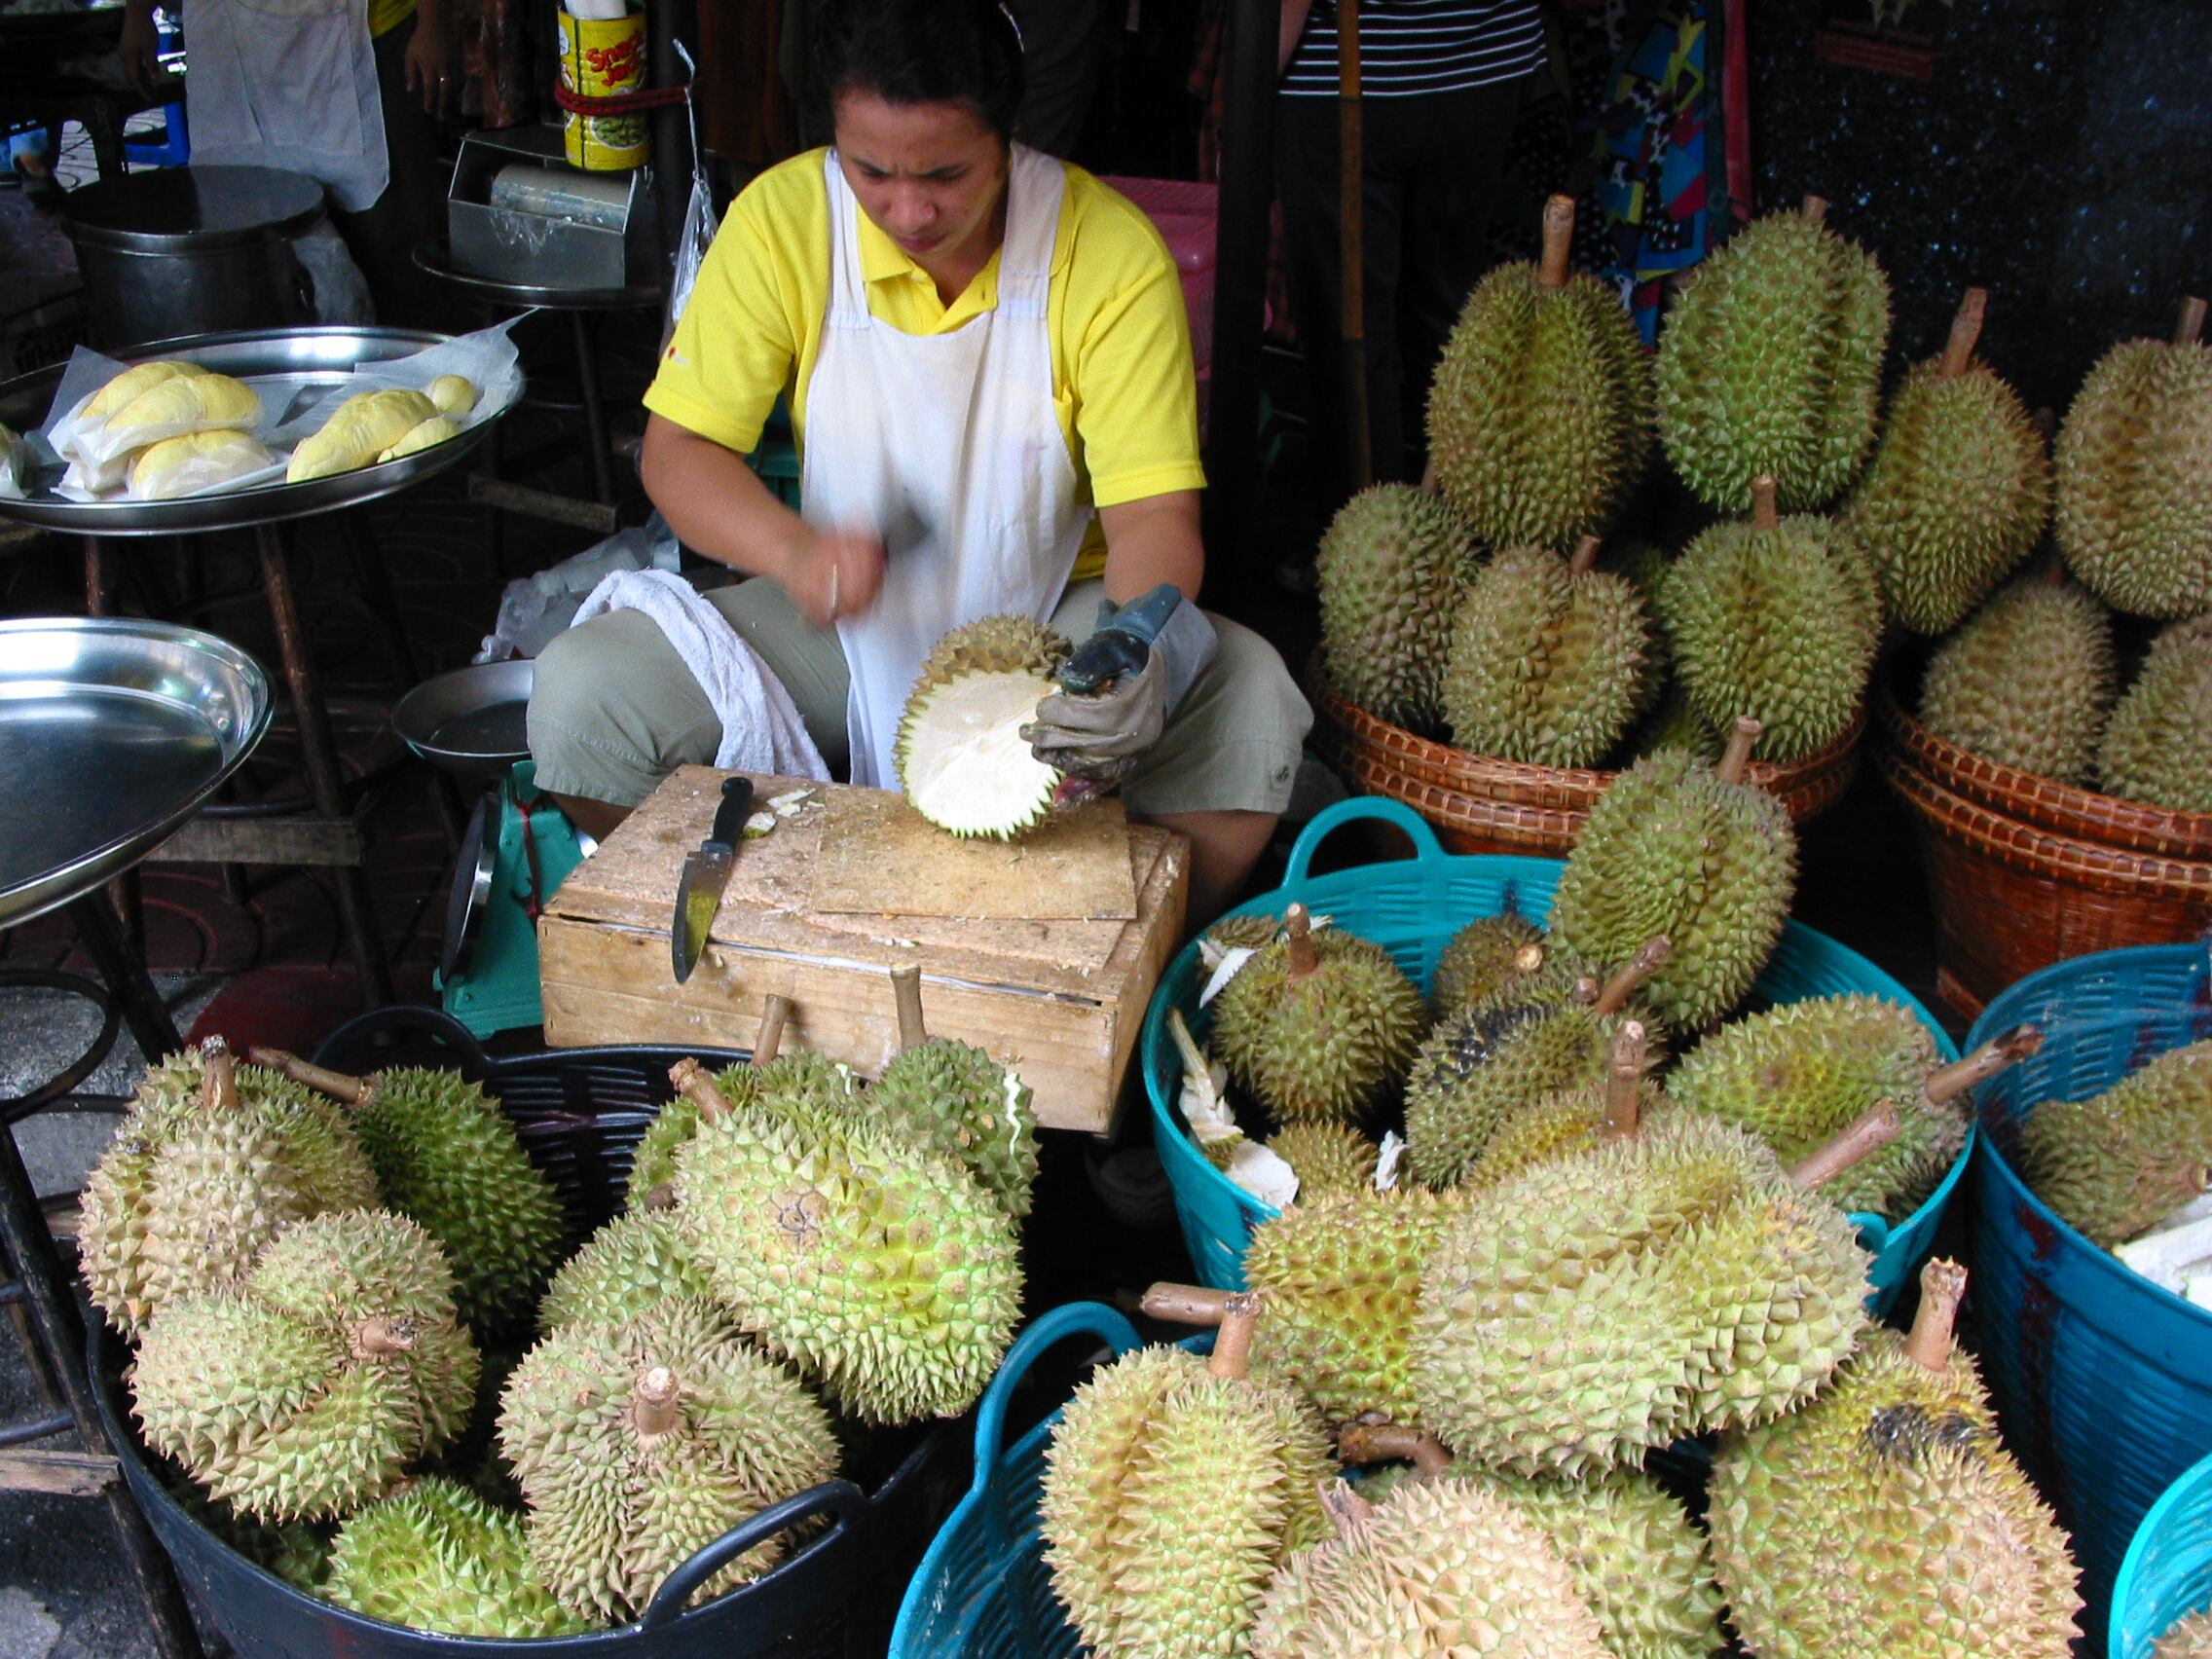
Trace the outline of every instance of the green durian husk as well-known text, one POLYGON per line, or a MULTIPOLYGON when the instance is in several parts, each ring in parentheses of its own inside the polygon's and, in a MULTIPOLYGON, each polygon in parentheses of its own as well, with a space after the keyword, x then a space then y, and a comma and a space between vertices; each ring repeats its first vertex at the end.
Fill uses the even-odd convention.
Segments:
POLYGON ((1440 952, 1432 979, 1430 1004, 1440 1017, 1488 998, 1524 977, 1526 971, 1518 964, 1522 951, 1530 945, 1541 946, 1545 937, 1542 929, 1515 913, 1477 917, 1457 930, 1440 952))
POLYGON ((1908 1358, 1897 1333, 1876 1329, 1807 1409, 1724 1442, 1714 1459, 1708 1517, 1714 1567, 1738 1632, 1762 1659, 1915 1659, 1961 1652, 1996 1659, 2046 1659, 2070 1652, 2080 1602, 2065 1535, 2000 1442, 1984 1391, 1969 1358, 1955 1351, 1940 1373, 1908 1358))
POLYGON ((1052 1588, 1093 1659, 1159 1659, 1160 1655, 1241 1652, 1271 1575, 1291 1553, 1318 1541, 1327 1530, 1317 1487, 1335 1471, 1320 1421, 1288 1385, 1261 1377, 1212 1378, 1205 1360, 1178 1347, 1147 1347, 1124 1355, 1078 1387, 1052 1428, 1038 1511, 1052 1588))
POLYGON ((965 1166, 1016 1222, 1029 1212, 1038 1164, 1037 1137, 1031 1091, 1012 1064, 1001 1065, 980 1048, 949 1039, 933 1037, 897 1054, 858 1107, 873 1124, 965 1166))
POLYGON ((1720 735, 1695 708, 1677 679, 1670 673, 1650 713, 1632 730, 1624 742, 1615 764, 1625 767, 1666 749, 1681 750, 1708 763, 1719 760, 1725 748, 1720 735))
POLYGON ((2055 443, 2055 538, 2070 570, 2091 591, 2115 608, 2132 614, 2174 620, 2212 609, 2212 347, 2140 340, 2118 345, 2091 369, 2069 409, 2055 443))
POLYGON ((2134 683, 2112 711, 2099 751, 2097 765, 2104 792, 2173 811, 2212 814, 2212 614, 2170 625, 2159 633, 2134 683))
POLYGON ((1309 936, 1320 962, 1314 972, 1299 979, 1290 975, 1292 940, 1283 940, 1258 952, 1218 996, 1210 1044, 1239 1087, 1252 1092, 1276 1124, 1318 1121, 1355 1123, 1363 1119, 1405 1072, 1426 1023, 1426 1010, 1419 991, 1379 944, 1333 927, 1309 936))
POLYGON ((1206 929, 1202 937, 1223 951, 1243 948, 1258 950, 1276 940, 1281 931, 1279 919, 1266 914, 1240 914, 1223 917, 1206 929))
POLYGON ((1641 597, 1625 578, 1603 571, 1575 572, 1567 560, 1536 546, 1504 550, 1468 583, 1456 615, 1440 689, 1445 719, 1456 747, 1528 764, 1561 767, 1594 766, 1631 726, 1651 662, 1649 625, 1641 597))
MULTIPOLYGON (((1607 1092, 1604 1084, 1589 1084, 1544 1095, 1514 1111, 1501 1122, 1468 1167, 1462 1184, 1472 1191, 1494 1187, 1530 1166, 1583 1152, 1598 1144, 1606 1110, 1607 1092)), ((1639 1088, 1638 1099, 1641 1122, 1662 1121, 1667 1099, 1657 1086, 1646 1083, 1639 1088)))
POLYGON ((1493 270, 1471 291, 1438 363, 1428 399, 1427 425, 1438 489, 1490 545, 1569 545, 1580 535, 1604 532, 1640 481, 1653 447, 1654 396, 1650 360, 1616 290, 1593 276, 1575 274, 1558 288, 1546 287, 1534 263, 1516 263, 1493 270))
POLYGON ((2163 1052, 2100 1094, 2075 1102, 2046 1100, 2023 1122, 2018 1145, 2022 1171, 2031 1189, 2067 1222, 2100 1247, 2110 1248, 2133 1239, 2203 1191, 2212 1172, 2212 1040, 2204 1040, 2163 1052))
POLYGON ((712 1280, 694 1260, 681 1223, 673 1208, 639 1208, 613 1219, 600 1228, 555 1274, 537 1308, 538 1328, 543 1335, 579 1323, 621 1323, 642 1316, 660 1302, 673 1297, 710 1297, 712 1280))
POLYGON ((2094 598, 2075 586, 2055 584, 2031 575, 2001 588, 1936 651, 1925 676, 1919 717, 1932 733, 1990 761, 2073 785, 2086 785, 2093 775, 2098 741, 2116 691, 2111 617, 2094 598))
POLYGON ((1327 1198, 1373 1192, 1381 1153, 1377 1144, 1349 1126, 1328 1123, 1294 1124, 1276 1131, 1264 1144, 1289 1164, 1299 1179, 1297 1202, 1302 1206, 1327 1198))
MULTIPOLYGON (((790 1123, 806 1133, 853 1123, 861 1085, 851 1069, 813 1051, 793 1050, 759 1067, 741 1063, 714 1075, 715 1088, 731 1107, 750 1109, 790 1123)), ((697 1102, 680 1092, 661 1106, 634 1150, 625 1201, 633 1211, 645 1207, 653 1195, 676 1181, 676 1156, 696 1132, 703 1111, 697 1102)))
POLYGON ((374 1503, 351 1516, 337 1535, 320 1594, 342 1607, 393 1624, 453 1636, 521 1640, 543 1639, 581 1634, 599 1623, 563 1608, 530 1570, 521 1517, 499 1511, 457 1482, 433 1476, 374 1503))
POLYGON ((1384 720, 1421 730, 1433 729, 1442 719, 1438 682, 1456 601, 1481 559, 1472 532, 1438 496, 1403 485, 1384 484, 1360 492, 1340 509, 1320 539, 1317 555, 1322 653, 1330 681, 1345 699, 1384 720))
POLYGON ((1671 310, 1660 342, 1656 380, 1661 438, 1670 461, 1694 496, 1718 510, 1743 514, 1751 505, 1751 482, 1763 473, 1776 477, 1783 510, 1818 509, 1844 490, 1860 472, 1875 437, 1882 365, 1889 334, 1888 283, 1875 260, 1852 243, 1797 212, 1779 212, 1749 225, 1704 261, 1671 310))
MULTIPOLYGON (((642 1611, 670 1571, 706 1544, 754 1514, 832 1477, 840 1456, 830 1417, 792 1374, 759 1351, 722 1308, 702 1300, 672 1297, 626 1325, 571 1325, 543 1339, 514 1373, 501 1399, 498 1445, 518 1475, 529 1510, 525 1532, 531 1567, 565 1608, 582 1617, 619 1622, 642 1611), (672 1373, 678 1396, 670 1425, 658 1429, 645 1419, 644 1383, 655 1367, 672 1373)), ((771 1539, 740 1557, 700 1591, 707 1599, 760 1575, 782 1559, 783 1539, 771 1539)))

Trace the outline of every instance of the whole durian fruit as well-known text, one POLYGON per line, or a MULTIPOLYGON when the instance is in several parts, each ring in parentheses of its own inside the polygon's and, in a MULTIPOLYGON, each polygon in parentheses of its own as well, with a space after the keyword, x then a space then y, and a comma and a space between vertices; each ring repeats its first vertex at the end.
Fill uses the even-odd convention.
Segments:
POLYGON ((1896 1139, 1825 1187, 1823 1195, 1849 1212, 1868 1212, 1899 1222, 1931 1193, 1962 1151, 1972 1123, 1967 1103, 1974 1087, 2040 1049, 2042 1035, 2032 1026, 2016 1026, 1958 1062, 1942 1065, 1928 1027, 1906 1008, 1877 996, 1842 995, 1809 999, 1747 1016, 1719 1029, 1684 1057, 1668 1081, 1668 1096, 1675 1105, 1732 1123, 1760 1137, 1786 1164, 1802 1159, 1883 1100, 1899 1106, 1900 1130, 1896 1139))
POLYGON ((696 1134, 677 1153, 675 1185, 686 1240, 721 1302, 743 1325, 821 1385, 847 1414, 877 1424, 959 1414, 978 1397, 1002 1358, 1018 1311, 1021 1278, 1014 1223, 965 1167, 857 1123, 806 1131, 752 1109, 728 1107, 694 1062, 682 1062, 672 1076, 704 1109, 696 1134))
POLYGON ((2113 709, 2098 755, 2098 768, 2104 792, 2171 810, 2212 814, 2212 613, 2169 626, 2157 636, 2133 685, 2113 709))
POLYGON ((2056 442, 2056 540, 2068 566, 2082 582, 2116 609, 2169 620, 2212 609, 2212 350, 2200 342, 2206 303, 2194 297, 2185 303, 2173 342, 2132 341, 2116 347, 2091 369, 2068 412, 2056 442))
POLYGON ((408 1463, 453 1439, 466 1422, 480 1367, 477 1351, 456 1317, 454 1276, 443 1251, 421 1225, 386 1210, 332 1211, 289 1225, 262 1253, 239 1286, 169 1300, 145 1328, 128 1378, 148 1447, 174 1457, 214 1493, 244 1513, 273 1522, 338 1518, 391 1490, 408 1463))
POLYGON ((1842 523, 1865 553, 1879 581, 1886 611, 1916 634, 1947 633, 2032 551, 2049 513, 2050 471, 2044 441, 2017 393, 1973 354, 1986 308, 1986 289, 1969 288, 1942 355, 1913 367, 1891 398, 1878 448, 1843 512, 1842 523))
POLYGON ((1661 1090, 1648 1079, 1649 1034, 1641 1020, 1622 1020, 1614 1034, 1602 1082, 1587 1082, 1543 1095, 1511 1111, 1497 1125, 1467 1169, 1462 1184, 1471 1191, 1496 1186, 1528 1167, 1586 1150, 1653 1118, 1667 1104, 1661 1090))
POLYGON ((1228 1299, 1213 1355, 1204 1359, 1181 1347, 1148 1346, 1124 1355, 1078 1387, 1051 1430, 1038 1510, 1052 1588, 1093 1659, 1161 1659, 1164 1655, 1240 1654, 1271 1575, 1289 1554, 1318 1540, 1326 1530, 1317 1489, 1335 1470, 1320 1421, 1287 1384, 1245 1374, 1260 1298, 1243 1292, 1228 1299))
POLYGON ((1636 717, 1641 690, 1651 669, 1650 627, 1641 599, 1625 578, 1594 569, 1599 542, 1586 536, 1568 561, 1536 546, 1504 550, 1469 581, 1458 605, 1440 688, 1444 713, 1455 746, 1529 764, 1563 767, 1592 766, 1616 745, 1636 717))
POLYGON ((2023 1174, 2039 1198, 2094 1243, 2107 1249, 2133 1239, 2212 1185, 2212 1039, 2166 1051, 2102 1093, 2081 1101, 2046 1100, 2035 1108, 2021 1126, 2019 1148, 2023 1174))
POLYGON ((1919 718, 1932 733, 1989 761, 2083 787, 2093 775, 2098 740, 2113 701, 2116 676, 2111 616, 2097 601, 2080 588, 2027 576, 2001 588, 1934 654, 1923 682, 1919 718))
POLYGON ((242 1279, 263 1248, 287 1225, 326 1211, 374 1207, 380 1202, 376 1180, 351 1125, 340 1109, 278 1075, 257 1067, 239 1067, 221 1038, 209 1038, 195 1051, 169 1056, 151 1068, 129 1114, 87 1181, 80 1208, 79 1256, 91 1298, 119 1331, 133 1336, 167 1300, 204 1294, 242 1279))
POLYGON ((1412 1655, 1495 1656, 1499 1659, 1617 1659, 1572 1571, 1539 1526, 1478 1482, 1449 1479, 1404 1482, 1374 1506, 1339 1481, 1325 1498, 1339 1536, 1294 1556, 1276 1574, 1260 1610, 1250 1651, 1253 1659, 1404 1659, 1412 1655))
POLYGON ((1431 984, 1430 1006, 1442 1016, 1486 998, 1543 967, 1543 929, 1511 911, 1496 915, 1477 917, 1456 930, 1439 954, 1431 984))
POLYGON ((1402 1187, 1291 1205, 1254 1230, 1243 1264, 1246 1280, 1263 1298, 1268 1312, 1255 1344, 1255 1360, 1267 1374, 1286 1378, 1333 1423, 1373 1414, 1392 1422, 1412 1423, 1417 1416, 1410 1367, 1410 1346, 1420 1270, 1451 1217, 1464 1206, 1458 1196, 1402 1187))
POLYGON ((533 1575, 527 1555, 523 1523, 449 1478, 424 1478, 355 1512, 338 1533, 319 1594, 344 1608, 393 1624, 453 1636, 522 1640, 575 1636, 596 1626, 565 1609, 533 1575))
MULTIPOLYGON (((642 1611, 668 1574, 703 1546, 757 1512, 833 1477, 839 1456, 829 1415, 784 1368, 758 1351, 720 1307, 675 1297, 623 1326, 577 1324, 549 1335, 529 1352, 501 1394, 499 1448, 517 1472, 529 1509, 526 1528, 530 1565, 565 1608, 586 1617, 620 1622, 642 1611)), ((735 1561, 703 1589, 711 1597, 757 1576, 780 1559, 781 1540, 768 1540, 735 1561)))
POLYGON ((1654 411, 1650 361, 1615 288, 1590 276, 1569 274, 1575 203, 1570 196, 1552 196, 1544 210, 1542 262, 1500 265, 1475 285, 1444 349, 1429 394, 1427 428, 1438 490, 1491 546, 1561 545, 1606 529, 1640 480, 1651 451, 1654 411))
POLYGON ((1661 614, 1677 682, 1698 714, 1714 729, 1726 729, 1738 716, 1751 715, 1763 727, 1754 755, 1761 759, 1788 761, 1812 756, 1843 736, 1861 707, 1881 630, 1880 599, 1864 557, 1836 521, 1809 515, 1777 516, 1771 479, 1754 480, 1752 523, 1716 525, 1692 540, 1664 585, 1661 614))
POLYGON ((1470 528, 1433 492, 1399 484, 1382 484, 1358 493, 1338 511, 1320 539, 1316 559, 1322 651, 1330 682, 1347 701, 1386 721, 1426 731, 1440 722, 1439 681, 1456 601, 1481 558, 1470 528))
POLYGON ((2161 1635, 2150 1659, 2212 1659, 2212 1609, 2191 1613, 2173 1624, 2161 1635))
POLYGON ((1211 1043, 1236 1084, 1252 1092, 1277 1124, 1311 1121, 1357 1122, 1404 1073, 1426 1025, 1426 1010, 1419 993, 1380 945, 1338 928, 1312 931, 1305 906, 1293 903, 1285 916, 1285 937, 1251 959, 1218 996, 1211 1043))
POLYGON ((1751 988, 1781 934, 1794 887, 1797 842, 1789 816, 1774 797, 1742 779, 1757 721, 1739 718, 1726 755, 1712 768, 1682 751, 1665 751, 1637 762, 1601 795, 1559 878, 1550 922, 1552 941, 1576 959, 1604 968, 1623 962, 1656 936, 1670 940, 1670 953, 1639 994, 1641 1001, 1677 1031, 1693 1031, 1730 1012, 1751 988))
POLYGON ((1350 1196, 1373 1191, 1380 1158, 1380 1147, 1353 1128, 1331 1122, 1289 1124, 1269 1137, 1264 1145, 1290 1165, 1299 1180, 1297 1198, 1302 1206, 1325 1198, 1350 1196))
POLYGON ((712 1282, 694 1257, 671 1198, 661 1204, 637 1207, 606 1223, 558 1270, 537 1307, 537 1325, 542 1335, 578 1323, 617 1324, 638 1317, 669 1297, 711 1298, 712 1282))
POLYGON ((1016 615, 998 615, 965 625, 946 635, 926 659, 904 707, 893 755, 902 790, 923 819, 956 835, 1011 839, 1044 820, 1061 777, 1057 770, 1036 759, 1019 729, 1033 721, 1040 701, 1061 689, 1052 677, 1069 651, 1069 642, 1046 625, 1016 615))
POLYGON ((1002 1065, 978 1047, 927 1033, 921 1007, 919 969, 909 966, 892 971, 898 996, 903 1047, 859 1107, 871 1124, 965 1166, 1016 1223, 1028 1213, 1039 1162, 1031 1090, 1011 1064, 1002 1065))
POLYGON ((1826 203, 1808 197, 1802 212, 1771 213, 1747 227, 1705 260, 1673 307, 1660 342, 1656 378, 1660 430, 1669 459, 1691 492, 1714 508, 1740 513, 1750 508, 1751 480, 1764 473, 1778 479, 1780 506, 1791 511, 1820 508, 1857 477, 1875 436, 1882 365, 1890 323, 1887 280, 1870 255, 1823 226, 1826 203))
POLYGON ((282 1051, 255 1048, 251 1058, 347 1106, 387 1206, 423 1224, 441 1244, 455 1267, 461 1316, 480 1333, 503 1329, 530 1308, 551 1272, 566 1223, 562 1204, 550 1181, 529 1159, 498 1102, 454 1071, 395 1068, 363 1080, 313 1066, 282 1051))
POLYGON ((1738 1632, 1759 1659, 2052 1659, 2069 1652, 2082 1604, 2065 1535, 1999 1440, 1996 1422, 1971 1358, 1951 1346, 1951 1328, 1966 1273, 1939 1260, 1924 1269, 1922 1305, 1909 1338, 1877 1328, 1806 1410, 1725 1442, 1714 1461, 1709 1516, 1714 1561, 1738 1632))
POLYGON ((1478 1197, 1450 1225, 1424 1267, 1412 1351, 1419 1422, 1472 1460, 1528 1474, 1570 1475, 1640 1460, 1645 1450, 1711 1429, 1768 1420, 1810 1398, 1853 1346, 1863 1323, 1866 1260, 1844 1214, 1808 1187, 1897 1127, 1894 1110, 1862 1120, 1847 1138, 1788 1172, 1754 1137, 1698 1115, 1671 1113, 1659 1124, 1618 1125, 1593 1149, 1531 1166, 1478 1197))
MULTIPOLYGON (((1450 1479, 1472 1482, 1503 1500, 1543 1534, 1574 1575, 1577 1588, 1596 1615, 1611 1659, 1706 1659, 1725 1644, 1719 1626, 1721 1603, 1702 1536, 1677 1500, 1641 1470, 1615 1469, 1578 1481, 1538 1480, 1454 1459, 1436 1438, 1401 1427, 1359 1423, 1345 1428, 1339 1442, 1346 1463, 1371 1464, 1384 1458, 1412 1458, 1416 1468, 1383 1488, 1390 1492, 1408 1481, 1450 1479)), ((1369 1502, 1381 1501, 1382 1481, 1370 1475, 1356 1489, 1369 1502)))
POLYGON ((1663 938, 1648 941, 1604 986, 1561 968, 1546 968, 1442 1021, 1418 1051, 1406 1087, 1407 1168, 1414 1177, 1433 1189, 1456 1186, 1465 1178, 1497 1129, 1529 1103, 1552 1092, 1601 1081, 1618 1029, 1639 1011, 1632 1006, 1639 990, 1666 961, 1670 944, 1663 938))

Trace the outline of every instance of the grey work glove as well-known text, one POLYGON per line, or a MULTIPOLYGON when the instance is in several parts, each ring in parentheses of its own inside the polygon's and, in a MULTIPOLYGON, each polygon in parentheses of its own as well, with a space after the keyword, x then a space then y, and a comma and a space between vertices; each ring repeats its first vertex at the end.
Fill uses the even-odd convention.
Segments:
POLYGON ((1119 784, 1161 737, 1169 715, 1211 656, 1217 643, 1211 624, 1170 585, 1162 584, 1123 608, 1106 601, 1093 633, 1070 656, 1056 676, 1064 689, 1041 701, 1035 721, 1021 731, 1039 760, 1093 787, 1068 793, 1062 804, 1119 784))

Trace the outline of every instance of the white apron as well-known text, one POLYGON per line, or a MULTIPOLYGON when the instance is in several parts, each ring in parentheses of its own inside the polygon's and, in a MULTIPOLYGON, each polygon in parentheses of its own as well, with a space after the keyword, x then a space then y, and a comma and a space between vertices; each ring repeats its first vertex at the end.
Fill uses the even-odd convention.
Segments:
POLYGON ((1017 145, 1013 151, 996 307, 944 335, 910 336, 868 314, 859 250, 859 208, 832 152, 826 156, 832 280, 825 331, 808 386, 801 489, 804 516, 816 525, 927 526, 923 540, 890 546, 882 590, 867 612, 836 623, 851 677, 847 718, 854 784, 897 789, 893 750, 903 706, 928 651, 952 628, 991 614, 1016 613, 1047 620, 1063 593, 1092 512, 1077 499, 1077 475, 1054 412, 1047 306, 1051 256, 1066 178, 1058 161, 1017 145))
POLYGON ((367 26, 366 0, 186 0, 191 134, 194 165, 229 164, 279 168, 313 176, 325 186, 338 209, 365 211, 382 196, 388 179, 388 160, 373 52, 367 26))

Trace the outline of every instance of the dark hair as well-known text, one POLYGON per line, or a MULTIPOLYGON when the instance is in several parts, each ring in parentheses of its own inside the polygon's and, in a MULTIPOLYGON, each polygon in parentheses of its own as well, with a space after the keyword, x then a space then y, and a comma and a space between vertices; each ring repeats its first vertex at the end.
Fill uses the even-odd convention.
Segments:
POLYGON ((890 103, 960 102, 971 106, 981 121, 1003 139, 1011 141, 1023 95, 1024 76, 1020 32, 1012 13, 996 0, 826 0, 814 25, 811 47, 811 92, 821 131, 831 130, 836 101, 849 91, 870 92, 890 103))

